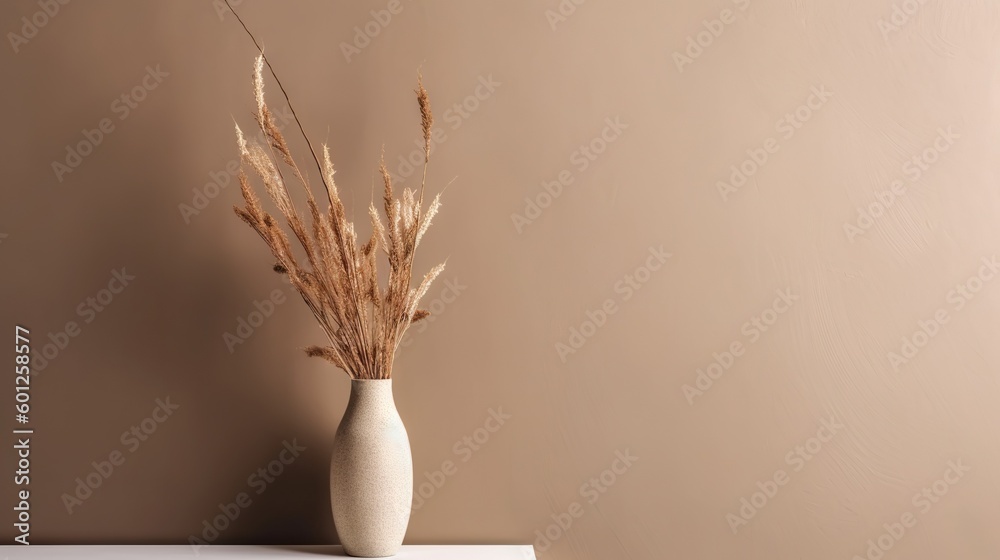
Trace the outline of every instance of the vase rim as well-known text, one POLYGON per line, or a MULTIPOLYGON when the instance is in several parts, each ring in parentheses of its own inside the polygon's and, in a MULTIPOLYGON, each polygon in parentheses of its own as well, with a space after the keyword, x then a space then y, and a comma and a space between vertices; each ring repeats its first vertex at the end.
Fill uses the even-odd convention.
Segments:
POLYGON ((391 382, 393 378, 375 379, 353 379, 352 377, 351 381, 352 383, 359 382, 381 382, 386 381, 391 382))

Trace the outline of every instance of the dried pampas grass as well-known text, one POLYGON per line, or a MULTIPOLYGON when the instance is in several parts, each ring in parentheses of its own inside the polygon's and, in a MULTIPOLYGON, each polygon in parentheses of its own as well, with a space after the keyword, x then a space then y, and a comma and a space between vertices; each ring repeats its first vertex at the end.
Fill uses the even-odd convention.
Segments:
MULTIPOLYGON (((322 160, 305 138, 321 176, 327 200, 317 201, 305 173, 299 168, 265 101, 263 71, 266 63, 287 101, 288 98, 263 53, 254 64, 253 83, 256 106, 255 118, 265 141, 264 146, 246 137, 237 124, 236 132, 241 161, 239 180, 245 206, 234 206, 235 213, 261 236, 275 259, 273 270, 288 277, 329 338, 329 345, 306 347, 307 356, 323 358, 346 372, 353 379, 390 379, 395 352, 408 326, 428 316, 428 312, 417 307, 434 279, 444 270, 444 263, 432 268, 416 287, 411 287, 412 269, 415 251, 440 206, 440 194, 424 209, 424 195, 433 117, 428 97, 419 77, 416 91, 425 148, 424 168, 419 190, 404 188, 398 199, 383 157, 379 166, 383 187, 381 202, 385 223, 373 200, 368 209, 373 234, 360 246, 354 223, 348 220, 334 178, 334 169, 327 145, 322 145, 322 160), (285 220, 288 232, 263 206, 245 171, 248 167, 263 184, 265 192, 285 220), (301 215, 288 191, 286 177, 289 172, 292 180, 304 188, 308 216, 301 215), (384 287, 379 284, 377 263, 380 253, 388 263, 388 279, 384 287), (293 249, 292 237, 299 247, 293 249)), ((302 126, 289 103, 289 107, 301 131, 302 126)))

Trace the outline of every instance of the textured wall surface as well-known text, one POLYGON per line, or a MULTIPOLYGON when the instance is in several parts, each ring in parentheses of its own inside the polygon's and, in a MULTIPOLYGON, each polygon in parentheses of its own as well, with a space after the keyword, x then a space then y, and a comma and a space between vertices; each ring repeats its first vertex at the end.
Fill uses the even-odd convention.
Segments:
MULTIPOLYGON (((411 330, 393 374, 396 402, 412 441, 417 493, 407 543, 534 543, 540 559, 983 559, 999 557, 1000 351, 1000 4, 985 0, 763 0, 270 2, 245 0, 237 8, 261 40, 313 142, 329 141, 348 208, 363 219, 381 146, 394 174, 408 186, 419 180, 405 160, 419 149, 419 119, 412 91, 420 67, 438 119, 429 184, 433 192, 453 180, 417 261, 421 271, 446 258, 449 266, 427 300, 433 319, 411 330)), ((252 129, 252 43, 220 2, 3 2, 3 187, 0 191, 0 290, 3 330, 30 327, 35 367, 31 387, 31 541, 47 543, 327 543, 335 540, 327 488, 331 442, 350 391, 347 376, 299 350, 324 341, 309 312, 271 265, 265 247, 230 211, 240 194, 228 172, 237 157, 232 120, 252 129)), ((3 542, 13 540, 15 439, 4 437, 3 542)), ((2 384, 4 429, 13 429, 14 376, 2 384)), ((271 104, 285 116, 271 81, 271 104)), ((295 152, 306 145, 290 132, 295 152)))

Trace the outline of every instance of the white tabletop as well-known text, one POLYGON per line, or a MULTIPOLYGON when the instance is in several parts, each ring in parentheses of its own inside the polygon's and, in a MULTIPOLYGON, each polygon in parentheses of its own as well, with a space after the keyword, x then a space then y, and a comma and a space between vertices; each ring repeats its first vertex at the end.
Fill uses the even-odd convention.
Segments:
MULTIPOLYGON (((0 546, 0 558, 41 560, 58 559, 100 560, 111 559, 119 560, 152 558, 159 560, 189 560, 194 558, 279 560, 316 558, 320 556, 346 557, 340 546, 234 546, 218 545, 199 547, 196 552, 194 547, 183 545, 162 546, 158 545, 132 546, 16 546, 0 546)), ((394 559, 399 560, 536 560, 531 545, 404 545, 394 559)))

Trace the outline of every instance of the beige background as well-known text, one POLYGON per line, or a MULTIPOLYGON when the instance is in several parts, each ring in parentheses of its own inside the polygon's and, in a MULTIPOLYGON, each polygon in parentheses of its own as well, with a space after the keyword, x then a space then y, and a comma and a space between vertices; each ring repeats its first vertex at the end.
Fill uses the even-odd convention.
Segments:
MULTIPOLYGON (((546 15, 558 2, 404 1, 375 38, 348 61, 343 49, 386 3, 244 1, 238 8, 264 44, 314 142, 329 140, 348 205, 362 217, 382 144, 393 169, 420 134, 412 89, 420 66, 446 140, 435 147, 429 180, 434 190, 456 178, 418 259, 424 268, 448 257, 447 279, 430 292, 434 319, 399 356, 394 393, 412 441, 417 486, 449 459, 458 467, 413 516, 407 543, 535 543, 541 558, 851 559, 908 513, 916 523, 891 543, 885 559, 994 558, 1000 553, 998 468, 1000 280, 978 279, 982 259, 999 254, 1000 7, 993 1, 898 0, 894 30, 892 0, 563 2, 564 22, 546 15), (563 171, 572 182, 520 233, 511 218, 563 171), (723 198, 717 184, 766 144, 774 151, 743 187, 723 198), (946 321, 912 359, 896 368, 892 354, 940 309, 946 321), (742 505, 781 469, 787 481, 747 523, 731 526, 742 505), (616 117, 628 127, 583 169, 578 151, 616 117), (690 402, 684 392, 716 358, 731 366, 690 402), (620 471, 594 504, 584 484, 614 465, 620 471), (679 67, 676 57, 720 16, 699 55, 679 67), (575 353, 558 353, 575 327, 592 334, 575 353), (659 270, 639 270, 659 247, 672 255, 659 270), (598 329, 583 323, 608 301, 613 312, 598 329), (484 432, 491 409, 511 416, 498 431, 484 432), (777 289, 799 298, 772 315, 777 289), (757 315, 774 323, 764 333, 743 325, 757 315), (814 86, 833 95, 805 110, 814 86), (970 301, 950 292, 965 283, 979 290, 970 301), (500 82, 474 102, 479 79, 500 82), (614 460, 626 450, 639 459, 626 469, 614 460), (833 437, 819 428, 831 418, 842 426, 833 437), (956 480, 949 460, 972 469, 956 480), (462 440, 490 435, 474 452, 462 440), (786 113, 809 117, 789 130, 786 113), (922 170, 910 158, 936 158, 922 170), (477 105, 463 117, 453 104, 477 105)), ((184 543, 248 485, 247 477, 276 458, 293 437, 305 450, 218 538, 219 543, 324 543, 335 541, 327 488, 330 445, 350 388, 346 376, 297 350, 323 341, 305 307, 290 297, 231 354, 222 336, 282 284, 258 239, 230 212, 239 192, 229 185, 186 221, 180 209, 236 156, 232 119, 251 128, 253 47, 232 16, 209 2, 91 1, 66 4, 25 44, 3 46, 4 176, 0 205, 3 323, 30 326, 36 352, 71 319, 81 331, 33 381, 32 541, 36 543, 184 543), (116 448, 126 461, 70 515, 61 498, 116 448), (116 129, 59 182, 51 164, 108 116, 116 129), (181 406, 132 454, 119 435, 151 414, 158 397, 181 406), (101 290, 121 266, 136 279, 88 324, 76 309, 101 290), (169 74, 123 121, 111 105, 158 65, 169 74)), ((18 32, 40 5, 22 0, 2 4, 3 32, 18 32)), ((7 442, 3 469, 14 468, 7 442)))

